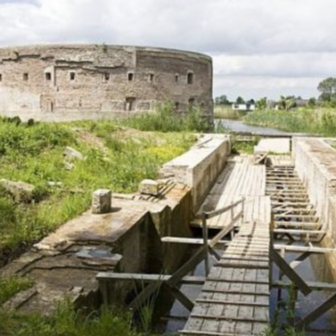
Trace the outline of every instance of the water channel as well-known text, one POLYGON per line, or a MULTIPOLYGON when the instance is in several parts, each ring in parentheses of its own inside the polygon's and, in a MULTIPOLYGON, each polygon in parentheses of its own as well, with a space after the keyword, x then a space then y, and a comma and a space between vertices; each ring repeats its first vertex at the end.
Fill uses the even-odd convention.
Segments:
POLYGON ((236 132, 260 134, 281 135, 286 134, 286 132, 278 130, 274 128, 266 127, 252 126, 244 123, 240 120, 220 119, 215 119, 215 124, 218 128, 220 125, 226 129, 228 129, 232 131, 232 132, 236 132))

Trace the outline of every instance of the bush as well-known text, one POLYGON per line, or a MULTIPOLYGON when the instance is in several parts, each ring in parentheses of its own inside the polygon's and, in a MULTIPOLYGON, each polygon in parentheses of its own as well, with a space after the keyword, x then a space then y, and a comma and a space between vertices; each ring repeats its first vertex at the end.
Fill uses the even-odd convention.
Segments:
POLYGON ((121 121, 123 125, 144 131, 176 132, 181 132, 185 131, 194 132, 203 132, 210 129, 208 122, 202 115, 201 111, 196 108, 189 108, 185 114, 176 113, 171 103, 165 103, 158 108, 155 112, 140 113, 127 118, 121 121))

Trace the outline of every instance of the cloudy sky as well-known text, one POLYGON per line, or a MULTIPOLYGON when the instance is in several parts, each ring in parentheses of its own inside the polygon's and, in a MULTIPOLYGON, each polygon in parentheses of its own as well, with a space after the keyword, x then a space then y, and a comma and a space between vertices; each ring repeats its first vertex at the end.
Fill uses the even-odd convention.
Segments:
POLYGON ((280 95, 298 94, 303 97, 318 96, 316 88, 320 80, 330 76, 336 76, 336 39, 334 35, 336 31, 336 0, 142 0, 0 0, 0 46, 20 45, 42 43, 84 42, 158 46, 198 51, 212 55, 214 62, 214 96, 225 94, 234 99, 241 94, 245 99, 263 97, 276 98, 280 95))

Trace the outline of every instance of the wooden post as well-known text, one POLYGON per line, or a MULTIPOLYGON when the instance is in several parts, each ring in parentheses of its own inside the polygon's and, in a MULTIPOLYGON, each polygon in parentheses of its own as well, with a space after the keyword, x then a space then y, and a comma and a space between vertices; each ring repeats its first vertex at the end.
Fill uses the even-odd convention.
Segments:
POLYGON ((206 217, 206 215, 203 211, 202 216, 202 220, 203 238, 205 254, 205 269, 206 277, 209 273, 210 268, 209 263, 209 256, 208 237, 208 231, 206 217))

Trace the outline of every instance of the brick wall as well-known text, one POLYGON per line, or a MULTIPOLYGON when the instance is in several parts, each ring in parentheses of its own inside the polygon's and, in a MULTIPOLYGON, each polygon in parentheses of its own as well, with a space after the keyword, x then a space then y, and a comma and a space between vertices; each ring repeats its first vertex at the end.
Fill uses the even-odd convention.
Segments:
POLYGON ((186 110, 191 101, 195 106, 200 106, 207 117, 212 120, 213 116, 212 103, 212 61, 210 57, 197 53, 155 48, 91 45, 54 45, 50 46, 37 46, 6 48, 0 48, 0 113, 9 116, 19 115, 23 119, 36 118, 34 119, 59 121, 68 120, 107 118, 126 115, 142 111, 153 110, 158 102, 172 101, 181 113, 186 110))

